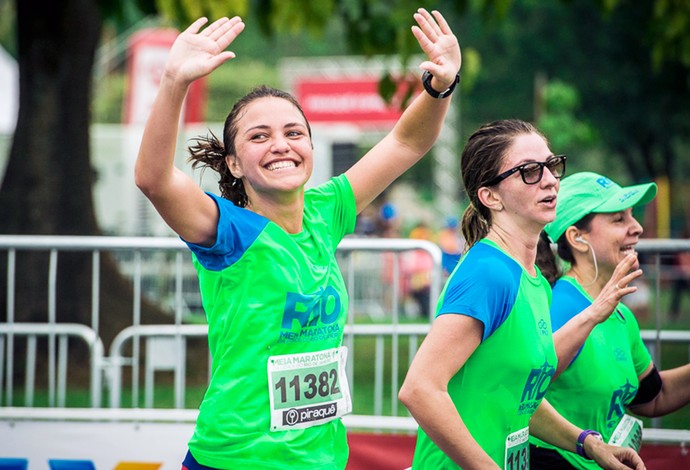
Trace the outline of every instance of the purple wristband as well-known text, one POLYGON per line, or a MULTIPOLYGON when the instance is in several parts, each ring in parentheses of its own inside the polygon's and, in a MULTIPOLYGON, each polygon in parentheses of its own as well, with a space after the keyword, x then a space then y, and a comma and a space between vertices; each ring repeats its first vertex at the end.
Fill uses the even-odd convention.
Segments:
POLYGON ((601 434, 596 431, 592 430, 584 430, 579 436, 576 443, 576 448, 577 454, 586 459, 591 461, 591 457, 586 454, 584 447, 584 442, 587 436, 591 435, 597 439, 602 440, 601 434))

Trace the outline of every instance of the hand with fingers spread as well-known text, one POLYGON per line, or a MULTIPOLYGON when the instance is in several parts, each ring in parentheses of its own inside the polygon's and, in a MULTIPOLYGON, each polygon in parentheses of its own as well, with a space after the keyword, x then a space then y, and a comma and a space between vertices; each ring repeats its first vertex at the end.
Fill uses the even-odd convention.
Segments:
POLYGON ((610 279, 605 285, 590 307, 586 310, 596 323, 604 321, 610 316, 625 296, 636 291, 637 287, 629 284, 635 279, 639 278, 643 274, 641 269, 631 270, 637 263, 637 253, 630 253, 618 264, 610 279))
POLYGON ((413 15, 418 25, 412 27, 412 32, 429 60, 420 64, 420 68, 431 73, 434 78, 433 83, 435 89, 440 90, 446 89, 454 82, 461 67, 461 52, 458 41, 441 13, 435 10, 430 13, 425 8, 421 8, 413 15))
POLYGON ((224 18, 219 19, 202 29, 208 20, 204 18, 199 18, 180 34, 174 42, 169 54, 165 70, 165 74, 173 79, 187 84, 210 73, 225 62, 235 57, 233 52, 225 50, 243 30, 245 25, 240 18, 236 16, 230 19, 224 18))

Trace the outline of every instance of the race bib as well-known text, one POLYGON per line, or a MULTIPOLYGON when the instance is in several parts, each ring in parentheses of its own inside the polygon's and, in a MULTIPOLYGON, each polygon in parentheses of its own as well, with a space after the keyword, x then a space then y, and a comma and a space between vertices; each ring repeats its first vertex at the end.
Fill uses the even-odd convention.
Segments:
POLYGON ((310 427, 325 423, 348 414, 352 411, 351 397, 345 369, 347 354, 347 347, 342 347, 316 352, 289 355, 271 356, 268 360, 268 375, 271 421, 271 431, 277 431, 310 427))
POLYGON ((624 414, 622 419, 614 431, 608 443, 612 445, 631 448, 639 452, 642 438, 643 422, 639 419, 627 414, 624 414))
POLYGON ((508 435, 506 441, 505 461, 504 468, 506 470, 529 470, 529 427, 524 428, 508 435))

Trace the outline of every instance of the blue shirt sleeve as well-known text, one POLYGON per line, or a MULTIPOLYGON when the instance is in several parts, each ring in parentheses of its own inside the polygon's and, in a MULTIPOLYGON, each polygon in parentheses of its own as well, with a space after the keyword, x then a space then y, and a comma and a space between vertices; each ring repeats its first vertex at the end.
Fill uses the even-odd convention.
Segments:
POLYGON ((479 242, 463 256, 460 265, 449 279, 437 315, 448 314, 459 314, 466 315, 481 321, 484 326, 482 342, 486 339, 501 326, 512 310, 519 290, 522 268, 513 260, 495 248, 479 242))
POLYGON ((206 269, 214 271, 219 271, 231 265, 239 259, 261 233, 269 222, 267 218, 248 210, 234 205, 231 201, 211 193, 207 193, 215 202, 219 210, 219 216, 216 239, 215 243, 210 248, 184 241, 196 257, 200 264, 206 269))
POLYGON ((563 279, 559 279, 554 286, 550 313, 551 315, 552 329, 554 333, 580 312, 590 306, 591 302, 571 283, 563 279))

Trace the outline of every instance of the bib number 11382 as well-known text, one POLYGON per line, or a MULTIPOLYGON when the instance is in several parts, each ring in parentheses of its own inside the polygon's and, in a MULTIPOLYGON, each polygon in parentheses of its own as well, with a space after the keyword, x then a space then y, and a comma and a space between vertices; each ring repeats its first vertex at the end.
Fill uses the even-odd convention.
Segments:
POLYGON ((268 361, 269 392, 271 411, 271 431, 303 428, 325 423, 351 412, 351 404, 350 393, 345 370, 348 348, 342 347, 317 352, 289 355, 271 356, 268 361))

